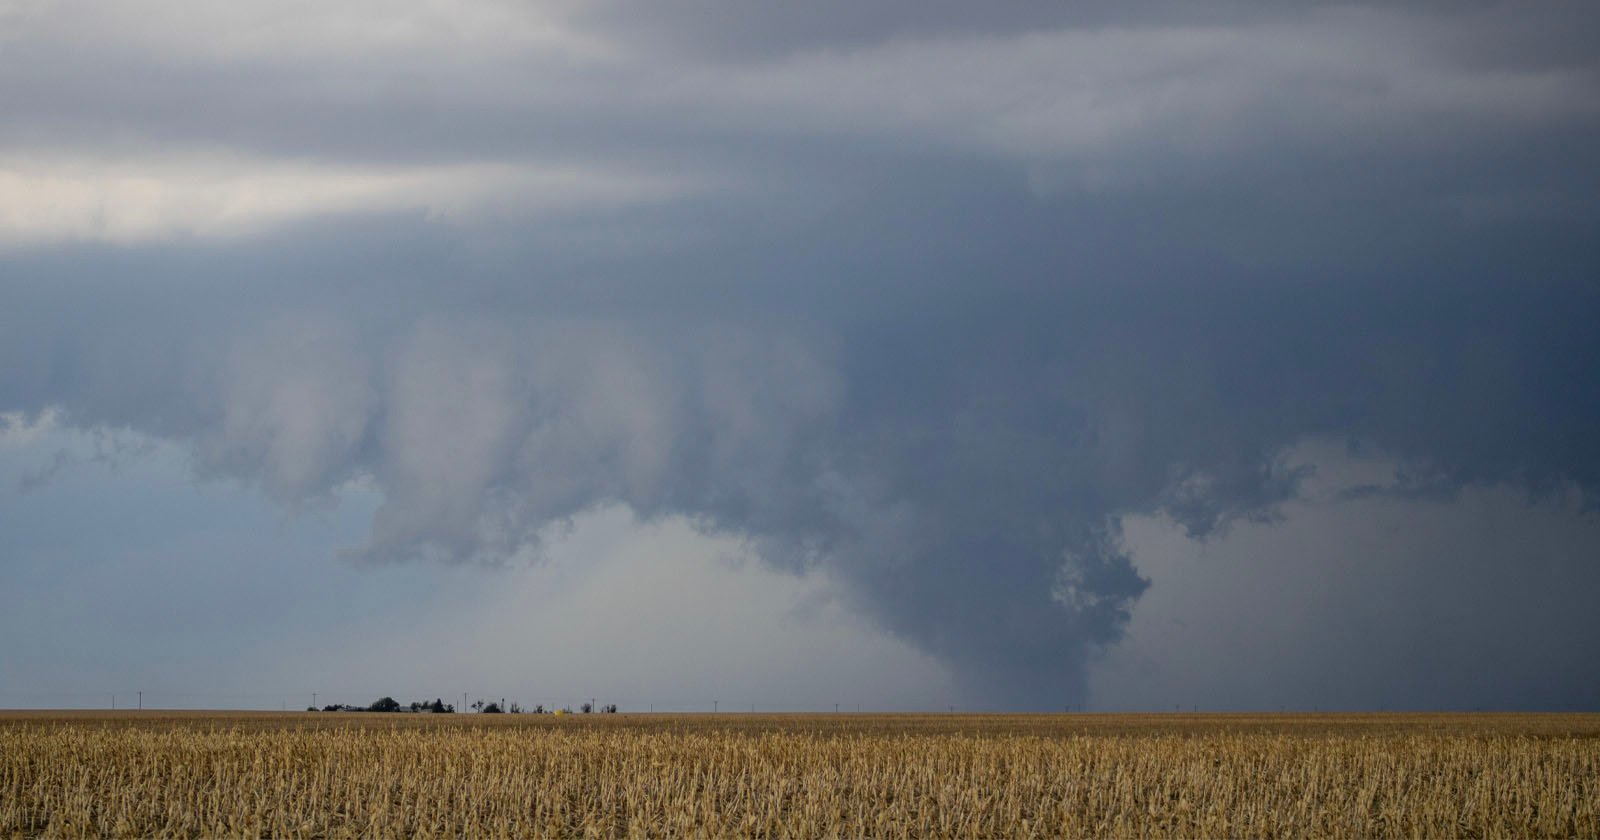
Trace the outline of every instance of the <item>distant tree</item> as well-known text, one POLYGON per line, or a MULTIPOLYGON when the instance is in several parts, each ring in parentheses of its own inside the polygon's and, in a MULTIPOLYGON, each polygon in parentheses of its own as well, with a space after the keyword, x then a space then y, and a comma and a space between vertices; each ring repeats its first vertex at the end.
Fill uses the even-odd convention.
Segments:
POLYGON ((523 713, 523 709, 515 700, 509 703, 507 711, 512 714, 518 714, 523 713))
POLYGON ((333 712, 342 711, 344 708, 336 704, 329 704, 324 707, 321 711, 328 712, 333 712))
POLYGON ((485 701, 481 699, 475 701, 471 706, 475 711, 482 712, 485 706, 485 701))
POLYGON ((482 707, 481 712, 487 714, 497 714, 502 713, 502 709, 497 703, 489 702, 482 707))
POLYGON ((427 711, 434 713, 439 713, 454 712, 453 707, 448 707, 443 703, 441 699, 437 698, 431 703, 426 706, 427 711))
POLYGON ((602 712, 609 714, 614 714, 618 712, 618 708, 616 704, 610 704, 603 707, 602 712))
POLYGON ((581 712, 587 714, 593 712, 593 704, 586 701, 580 705, 581 712))
POLYGON ((546 713, 545 707, 541 704, 537 704, 532 711, 535 714, 542 714, 546 713))
POLYGON ((377 712, 395 712, 401 709, 399 702, 390 697, 386 696, 374 702, 368 707, 368 711, 377 712))
POLYGON ((310 712, 314 712, 319 710, 314 706, 308 706, 306 710, 306 711, 310 712))

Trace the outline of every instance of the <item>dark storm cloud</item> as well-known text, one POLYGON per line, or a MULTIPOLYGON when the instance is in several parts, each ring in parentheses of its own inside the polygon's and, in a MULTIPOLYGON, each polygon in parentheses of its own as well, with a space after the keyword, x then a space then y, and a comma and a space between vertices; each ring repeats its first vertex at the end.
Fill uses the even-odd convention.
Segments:
MULTIPOLYGON (((1568 35, 1593 23, 1567 6, 1525 12, 1493 56, 1476 51, 1512 7, 1315 9, 1251 19, 1237 7, 1184 5, 1170 16, 1020 11, 976 21, 954 6, 912 28, 896 16, 842 12, 816 28, 738 16, 696 27, 639 14, 625 26, 598 6, 564 20, 560 48, 441 49, 428 38, 318 53, 298 65, 252 47, 159 65, 130 37, 100 65, 127 74, 113 110, 80 72, 40 61, 4 84, 6 159, 35 192, 96 169, 80 162, 33 169, 38 143, 65 141, 71 156, 147 156, 152 146, 235 148, 250 171, 260 158, 427 168, 481 162, 681 173, 699 188, 594 201, 581 176, 551 211, 528 211, 535 189, 494 193, 494 178, 375 181, 356 171, 338 212, 289 209, 240 233, 210 237, 205 213, 154 201, 127 213, 135 244, 95 245, 97 216, 72 217, 0 255, 8 304, 0 316, 0 412, 58 408, 77 426, 128 426, 189 445, 203 474, 237 477, 294 506, 366 477, 384 494, 361 558, 498 562, 536 554, 538 529, 608 502, 745 538, 779 568, 825 568, 856 610, 954 667, 978 700, 1050 708, 1082 696, 1086 657, 1118 638, 1145 585, 1121 541, 1121 517, 1161 511, 1201 538, 1242 519, 1269 521, 1307 476, 1283 451, 1312 436, 1356 440, 1394 457, 1412 477, 1383 492, 1484 483, 1600 488, 1600 340, 1597 336, 1594 56, 1568 35)), ((180 153, 168 196, 242 183, 231 174, 185 181, 180 153)))

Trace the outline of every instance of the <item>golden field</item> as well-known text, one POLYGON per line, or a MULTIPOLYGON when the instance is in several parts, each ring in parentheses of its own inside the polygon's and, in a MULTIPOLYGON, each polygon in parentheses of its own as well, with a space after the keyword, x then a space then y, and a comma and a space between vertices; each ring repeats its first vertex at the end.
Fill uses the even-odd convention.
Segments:
POLYGON ((645 715, 529 716, 296 713, 0 713, 0 836, 711 836, 822 837, 1600 836, 1600 715, 645 715))

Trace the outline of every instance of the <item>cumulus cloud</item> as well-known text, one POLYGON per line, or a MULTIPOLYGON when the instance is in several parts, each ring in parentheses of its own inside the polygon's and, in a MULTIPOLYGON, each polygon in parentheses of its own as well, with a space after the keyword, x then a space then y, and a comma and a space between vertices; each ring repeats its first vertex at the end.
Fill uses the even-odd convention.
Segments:
POLYGON ((116 38, 99 60, 128 82, 119 108, 66 65, 16 66, 52 40, 71 50, 90 44, 65 25, 7 59, 5 160, 45 160, 27 150, 59 142, 92 160, 176 160, 164 166, 13 166, 0 221, 31 245, 0 255, 10 304, 0 315, 0 409, 83 427, 129 427, 188 446, 202 474, 236 477, 293 506, 331 498, 355 479, 382 495, 357 559, 501 563, 540 556, 543 529, 608 505, 744 541, 775 569, 823 570, 843 604, 951 668, 974 699, 1053 709, 1082 696, 1093 656, 1117 642, 1150 583, 1128 548, 1127 518, 1158 515, 1198 540, 1274 522, 1315 473, 1284 454, 1306 439, 1346 439, 1383 453, 1444 498, 1484 482, 1593 492, 1600 485, 1593 237, 1594 55, 1573 47, 1557 62, 1534 55, 1569 24, 1552 11, 1493 61, 1468 58, 1490 12, 1317 10, 1259 18, 1216 4, 1206 13, 973 24, 954 11, 934 28, 906 31, 882 22, 716 51, 703 31, 629 29, 604 12, 530 11, 534 45, 506 45, 477 8, 440 34, 413 23, 349 32, 363 6, 328 11, 326 43, 351 43, 361 62, 308 47, 287 61, 256 45, 281 39, 231 10, 202 58, 163 66, 140 37, 116 38), (148 149, 229 148, 248 164, 216 169, 148 149), (1548 196, 1547 214, 1463 212, 1463 206, 1511 207, 1548 196), (571 31, 605 49, 550 52, 571 31))

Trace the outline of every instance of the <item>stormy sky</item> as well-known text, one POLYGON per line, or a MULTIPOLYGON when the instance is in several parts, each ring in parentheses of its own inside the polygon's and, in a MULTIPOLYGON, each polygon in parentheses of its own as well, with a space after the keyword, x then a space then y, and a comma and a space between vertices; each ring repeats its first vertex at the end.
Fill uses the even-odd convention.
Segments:
POLYGON ((1600 693, 1600 223, 1600 16, 1586 3, 1129 4, 470 2, 0 2, 0 634, 0 706, 95 705, 140 689, 167 706, 276 706, 394 694, 684 707, 946 709, 1595 708, 1600 693))

